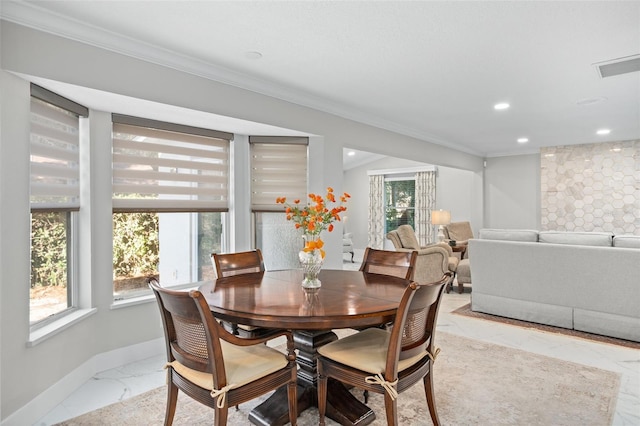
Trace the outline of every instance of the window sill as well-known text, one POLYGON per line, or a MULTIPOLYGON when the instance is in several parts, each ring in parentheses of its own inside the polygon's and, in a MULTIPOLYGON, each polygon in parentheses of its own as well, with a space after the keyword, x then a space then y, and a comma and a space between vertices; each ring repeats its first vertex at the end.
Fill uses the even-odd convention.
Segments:
POLYGON ((137 297, 133 297, 119 300, 114 300, 110 307, 111 311, 112 310, 148 303, 155 302, 155 295, 151 294, 141 296, 137 297))
POLYGON ((52 322, 34 331, 30 332, 29 339, 27 342, 27 347, 32 347, 56 335, 62 331, 98 312, 96 308, 91 308, 89 309, 78 309, 62 317, 58 320, 52 322))
MULTIPOLYGON (((148 293, 143 295, 115 300, 113 302, 110 307, 111 310, 113 310, 147 303, 156 301, 154 293, 148 293)), ((192 289, 196 289, 205 282, 198 282, 186 284, 172 286, 167 288, 173 290, 181 290, 188 291, 192 289)))

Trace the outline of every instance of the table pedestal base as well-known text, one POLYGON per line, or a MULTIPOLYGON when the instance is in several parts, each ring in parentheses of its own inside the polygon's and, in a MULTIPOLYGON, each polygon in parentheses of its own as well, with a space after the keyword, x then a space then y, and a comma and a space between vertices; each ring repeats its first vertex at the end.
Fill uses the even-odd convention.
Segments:
MULTIPOLYGON (((298 398, 298 415, 310 407, 317 406, 317 348, 338 338, 332 331, 295 331, 294 340, 298 353, 297 361, 299 366, 297 394, 298 398)), ((375 420, 375 415, 372 410, 353 396, 342 383, 330 379, 328 383, 327 402, 327 416, 342 425, 367 425, 375 420)), ((252 410, 249 416, 250 423, 260 426, 283 425, 288 424, 288 400, 286 386, 280 388, 264 402, 252 410)))
MULTIPOLYGON (((329 379, 327 401, 327 416, 342 425, 367 425, 375 420, 375 415, 372 410, 354 397, 341 383, 329 379)), ((264 402, 252 410, 248 417, 252 424, 260 426, 280 426, 285 425, 289 422, 288 409, 288 400, 286 387, 281 387, 270 397, 264 402)), ((305 387, 298 384, 298 415, 312 406, 317 406, 317 389, 312 387, 305 387)))

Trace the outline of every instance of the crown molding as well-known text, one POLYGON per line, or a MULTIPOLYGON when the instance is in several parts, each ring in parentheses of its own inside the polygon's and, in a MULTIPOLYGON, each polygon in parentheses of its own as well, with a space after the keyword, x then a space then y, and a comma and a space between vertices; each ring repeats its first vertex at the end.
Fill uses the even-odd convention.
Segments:
POLYGON ((121 35, 90 24, 49 11, 34 4, 11 0, 3 0, 0 9, 0 17, 4 20, 75 41, 163 66, 211 80, 285 101, 386 130, 473 155, 482 156, 482 153, 443 139, 434 135, 376 116, 363 113, 301 90, 294 90, 283 85, 257 78, 177 52, 121 35))
POLYGON ((516 152, 509 151, 505 151, 490 153, 486 153, 485 158, 507 157, 509 156, 534 155, 540 154, 540 148, 530 148, 532 149, 523 150, 516 152))

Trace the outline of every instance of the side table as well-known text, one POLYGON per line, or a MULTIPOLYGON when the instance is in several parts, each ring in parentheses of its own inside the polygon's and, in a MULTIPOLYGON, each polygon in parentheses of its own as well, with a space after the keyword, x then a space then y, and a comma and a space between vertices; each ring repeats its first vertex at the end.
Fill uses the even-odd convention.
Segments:
POLYGON ((460 253, 460 259, 462 260, 464 257, 465 251, 466 253, 467 246, 466 244, 463 244, 459 245, 451 246, 453 252, 456 253, 460 253))

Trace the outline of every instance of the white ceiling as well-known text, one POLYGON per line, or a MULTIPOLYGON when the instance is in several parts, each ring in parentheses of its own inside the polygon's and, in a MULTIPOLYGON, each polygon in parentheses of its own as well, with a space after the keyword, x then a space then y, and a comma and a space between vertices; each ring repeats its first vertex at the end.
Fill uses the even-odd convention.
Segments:
POLYGON ((2 1, 0 12, 3 18, 238 86, 436 143, 483 156, 492 156, 536 152, 540 147, 620 140, 640 139, 640 72, 635 72, 602 79, 596 70, 596 63, 640 54, 640 2, 636 1, 543 1, 479 1, 459 2, 415 1, 81 1, 2 1), (493 104, 509 101, 511 109, 495 112, 493 104), (611 128, 610 135, 597 136, 596 129, 611 128), (518 137, 529 137, 529 143, 517 144, 518 137), (261 52, 261 59, 251 58, 251 52, 261 52))

